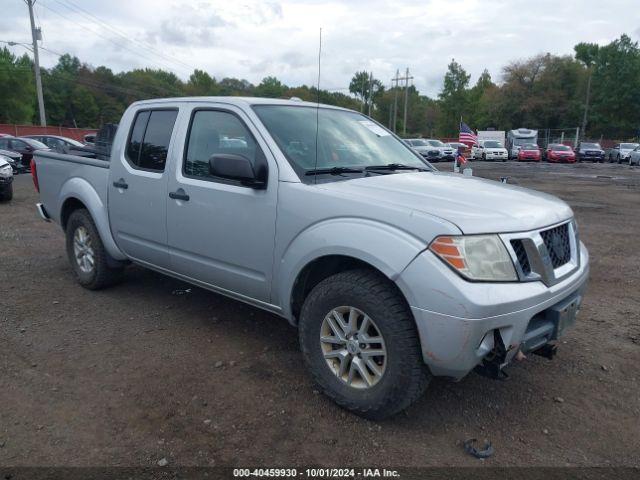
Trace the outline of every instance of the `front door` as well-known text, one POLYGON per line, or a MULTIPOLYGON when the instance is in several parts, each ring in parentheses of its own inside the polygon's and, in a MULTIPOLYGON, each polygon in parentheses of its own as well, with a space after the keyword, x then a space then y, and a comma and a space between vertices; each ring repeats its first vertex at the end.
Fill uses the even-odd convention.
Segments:
POLYGON ((167 201, 168 160, 174 155, 172 136, 178 109, 155 109, 153 110, 141 110, 136 113, 125 147, 118 151, 114 150, 111 162, 108 189, 109 215, 112 233, 120 249, 131 259, 150 265, 167 269, 170 265, 167 243, 166 211, 167 201))
POLYGON ((221 289, 265 302, 269 301, 274 246, 277 191, 277 172, 275 163, 259 134, 251 129, 247 118, 241 110, 230 106, 193 108, 182 157, 175 163, 175 170, 168 182, 169 199, 167 209, 168 240, 173 271, 221 289), (209 171, 209 160, 212 155, 230 153, 244 156, 256 165, 267 165, 269 175, 267 189, 255 189, 233 181, 212 176, 209 171))

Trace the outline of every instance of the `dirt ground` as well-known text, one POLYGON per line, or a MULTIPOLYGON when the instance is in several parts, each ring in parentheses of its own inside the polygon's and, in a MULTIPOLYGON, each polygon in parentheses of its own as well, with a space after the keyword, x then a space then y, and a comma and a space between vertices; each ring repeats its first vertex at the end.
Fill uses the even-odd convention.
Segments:
POLYGON ((124 284, 99 292, 86 291, 75 283, 64 252, 63 235, 57 226, 40 221, 33 207, 37 197, 28 174, 16 177, 14 201, 0 205, 0 465, 61 466, 154 466, 162 458, 171 465, 296 466, 474 466, 482 462, 464 453, 461 442, 471 436, 492 441, 496 454, 483 465, 554 466, 640 466, 638 439, 640 431, 640 249, 640 168, 609 164, 547 165, 475 162, 473 166, 476 175, 494 179, 509 175, 511 182, 555 194, 570 203, 578 219, 581 237, 592 254, 590 286, 575 328, 567 334, 554 361, 535 356, 508 369, 511 379, 501 383, 470 374, 458 384, 434 379, 423 398, 403 414, 381 422, 370 422, 344 411, 315 391, 302 363, 295 329, 279 317, 138 267, 130 267, 124 284))

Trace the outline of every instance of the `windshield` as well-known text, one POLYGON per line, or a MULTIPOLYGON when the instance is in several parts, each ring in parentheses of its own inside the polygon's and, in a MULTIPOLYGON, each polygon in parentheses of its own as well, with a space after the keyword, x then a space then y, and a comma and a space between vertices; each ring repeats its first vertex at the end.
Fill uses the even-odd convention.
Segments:
POLYGON ((65 138, 62 140, 74 146, 80 147, 84 147, 84 145, 80 142, 70 138, 65 138))
POLYGON ((435 147, 443 147, 444 145, 444 143, 438 140, 427 140, 428 145, 435 147))
POLYGON ((555 145, 550 148, 554 151, 569 151, 572 149, 568 146, 562 145, 555 145))
POLYGON ((366 167, 392 164, 401 164, 423 169, 431 169, 429 165, 401 141, 395 138, 391 133, 363 115, 355 112, 334 109, 283 105, 254 105, 253 109, 296 171, 302 178, 309 170, 320 169, 345 168, 362 169, 366 167))
POLYGON ((410 140, 411 145, 414 146, 428 146, 428 144, 423 140, 410 140))
POLYGON ((538 145, 534 144, 526 144, 521 148, 524 150, 538 150, 538 145))
POLYGON ((19 139, 23 141, 35 149, 48 149, 49 147, 39 141, 29 138, 21 138, 19 139))
POLYGON ((503 148, 503 146, 501 142, 497 141, 485 141, 482 145, 486 148, 503 148))
POLYGON ((620 148, 623 149, 634 149, 639 145, 635 143, 622 143, 624 144, 620 144, 620 148))
POLYGON ((529 144, 531 144, 534 139, 530 138, 514 138, 513 141, 513 145, 517 146, 521 146, 529 144))

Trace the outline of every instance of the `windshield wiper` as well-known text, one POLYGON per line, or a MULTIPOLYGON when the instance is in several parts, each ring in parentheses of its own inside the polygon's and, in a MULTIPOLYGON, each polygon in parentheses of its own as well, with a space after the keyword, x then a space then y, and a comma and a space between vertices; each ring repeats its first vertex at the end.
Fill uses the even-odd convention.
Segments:
POLYGON ((324 168, 319 168, 307 170, 304 175, 328 174, 333 175, 340 175, 346 173, 364 173, 364 169, 358 169, 350 167, 342 167, 334 166, 336 167, 324 168))
POLYGON ((368 166, 364 169, 368 171, 371 170, 409 170, 430 171, 426 168, 421 167, 395 163, 391 163, 386 165, 378 165, 368 166))

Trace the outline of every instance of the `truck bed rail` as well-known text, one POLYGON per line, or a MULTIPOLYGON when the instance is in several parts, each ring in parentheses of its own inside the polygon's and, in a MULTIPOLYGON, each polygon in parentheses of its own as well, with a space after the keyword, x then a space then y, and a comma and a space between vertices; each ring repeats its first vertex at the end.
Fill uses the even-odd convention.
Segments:
POLYGON ((90 158, 67 154, 65 154, 47 151, 38 151, 34 153, 36 157, 50 158, 51 159, 73 163, 89 165, 101 168, 108 169, 109 167, 109 162, 104 160, 90 158))

